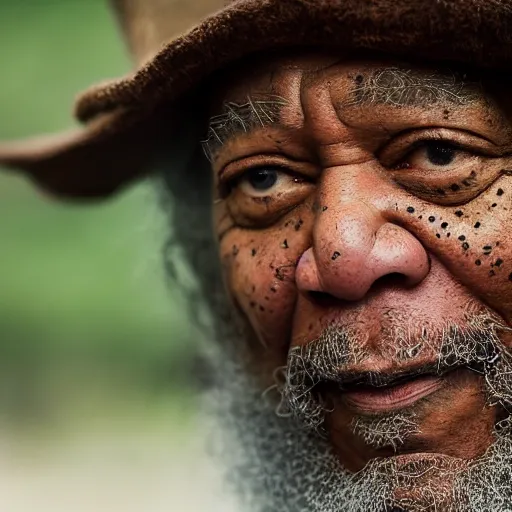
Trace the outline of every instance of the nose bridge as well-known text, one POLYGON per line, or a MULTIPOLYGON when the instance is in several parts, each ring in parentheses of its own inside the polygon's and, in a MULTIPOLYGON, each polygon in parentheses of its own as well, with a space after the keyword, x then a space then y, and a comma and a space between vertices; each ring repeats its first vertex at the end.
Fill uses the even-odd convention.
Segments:
POLYGON ((385 192, 386 184, 381 182, 376 171, 371 164, 362 162, 349 165, 325 169, 319 191, 319 201, 322 206, 318 210, 315 221, 313 237, 315 242, 312 248, 316 251, 327 244, 342 247, 347 257, 356 254, 360 256, 370 251, 375 241, 376 233, 385 222, 384 211, 386 207, 385 192))
POLYGON ((314 291, 327 293, 343 300, 359 300, 363 298, 376 280, 389 274, 401 274, 405 285, 414 286, 426 276, 429 266, 427 253, 417 238, 404 228, 388 221, 385 212, 389 200, 385 198, 385 185, 379 188, 379 180, 369 179, 365 164, 327 170, 319 194, 319 205, 314 224, 312 246, 302 255, 297 268, 297 285, 303 291, 314 291))

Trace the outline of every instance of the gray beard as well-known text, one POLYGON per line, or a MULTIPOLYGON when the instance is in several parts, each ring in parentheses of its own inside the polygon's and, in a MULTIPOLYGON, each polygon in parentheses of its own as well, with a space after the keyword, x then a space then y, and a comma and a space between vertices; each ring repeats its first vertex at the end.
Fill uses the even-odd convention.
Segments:
MULTIPOLYGON (((341 464, 328 441, 316 429, 307 428, 297 415, 277 406, 247 375, 243 368, 232 361, 227 362, 225 354, 216 357, 217 386, 207 397, 208 407, 215 415, 217 427, 216 458, 225 469, 226 477, 241 503, 241 510, 255 512, 384 512, 395 510, 411 512, 433 511, 460 512, 501 512, 512 511, 512 423, 508 418, 496 426, 495 441, 485 454, 470 462, 465 469, 434 457, 398 465, 395 458, 374 459, 362 470, 355 474, 348 472, 341 464), (414 490, 414 500, 395 497, 395 489, 414 490), (423 477, 428 472, 434 476, 426 481, 423 477)), ((353 427, 371 436, 372 426, 361 424, 353 427)))
POLYGON ((510 476, 512 472, 512 431, 508 422, 502 423, 496 435, 496 441, 484 455, 473 461, 468 469, 459 471, 446 466, 437 466, 437 460, 408 463, 406 467, 397 467, 393 458, 375 459, 356 475, 344 469, 327 441, 313 431, 305 429, 294 417, 281 417, 276 414, 275 408, 240 370, 227 372, 224 364, 223 376, 228 377, 207 401, 215 410, 218 440, 216 457, 226 469, 227 480, 241 502, 242 510, 254 512, 382 512, 396 509, 410 512, 431 511, 470 512, 501 512, 512 511, 512 492, 510 476), (448 480, 451 473, 455 475, 455 483, 447 495, 437 486, 417 486, 419 477, 429 470, 448 480), (398 487, 418 490, 415 502, 397 500, 393 496, 394 490, 398 487))

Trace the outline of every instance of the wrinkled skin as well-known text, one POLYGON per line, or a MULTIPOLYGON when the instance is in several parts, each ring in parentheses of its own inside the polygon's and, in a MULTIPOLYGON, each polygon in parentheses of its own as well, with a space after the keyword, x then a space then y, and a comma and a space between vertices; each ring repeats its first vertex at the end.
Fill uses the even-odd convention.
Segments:
MULTIPOLYGON (((512 315, 512 242, 508 233, 512 220, 512 184, 508 169, 512 169, 512 133, 508 118, 508 108, 499 89, 471 85, 463 93, 468 97, 459 101, 446 96, 430 102, 417 95, 394 105, 377 97, 370 101, 355 102, 361 87, 377 72, 398 66, 394 61, 357 61, 317 54, 268 59, 225 76, 212 104, 212 114, 226 112, 226 103, 241 104, 271 95, 279 104, 268 118, 246 130, 236 130, 210 151, 215 183, 214 200, 215 225, 227 290, 255 333, 256 342, 250 345, 252 370, 260 376, 262 390, 273 384, 274 370, 285 365, 289 349, 312 342, 331 324, 347 327, 369 356, 350 370, 390 373, 432 361, 436 347, 423 350, 406 362, 392 357, 395 330, 403 327, 419 338, 423 328, 436 333, 448 323, 464 326, 469 314, 489 311, 509 326, 512 315)), ((501 412, 485 403, 480 375, 463 369, 446 376, 439 388, 412 406, 419 419, 420 432, 408 440, 401 454, 431 452, 464 461, 481 455, 493 441, 493 427, 501 412)), ((393 455, 393 450, 370 447, 349 428, 353 420, 372 413, 350 405, 341 394, 335 394, 325 423, 327 434, 345 468, 356 472, 377 455, 393 455)), ((404 64, 427 83, 433 71, 404 64)))

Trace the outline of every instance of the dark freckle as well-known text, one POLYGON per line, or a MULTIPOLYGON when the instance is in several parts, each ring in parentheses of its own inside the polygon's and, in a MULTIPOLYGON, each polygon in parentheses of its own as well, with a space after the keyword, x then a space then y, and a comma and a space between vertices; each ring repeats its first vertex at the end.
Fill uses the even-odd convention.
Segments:
POLYGON ((436 235, 437 238, 441 238, 441 236, 438 232, 436 235))
POLYGON ((423 217, 422 215, 421 215, 417 218, 421 220, 423 217))
POLYGON ((251 254, 254 258, 255 254, 256 256, 257 250, 253 248, 251 251, 251 254))
POLYGON ((475 265, 480 266, 481 264, 481 260, 477 259, 475 262, 475 265))
POLYGON ((510 273, 508 278, 511 282, 512 280, 512 273, 510 273))
POLYGON ((495 244, 497 248, 500 244, 499 240, 498 242, 495 243, 497 244, 495 244))
POLYGON ((456 212, 455 210, 455 215, 458 217, 462 217, 464 215, 463 211, 459 210, 457 210, 456 212))
POLYGON ((331 258, 333 261, 337 259, 340 255, 340 252, 336 251, 335 251, 332 256, 331 258))
POLYGON ((441 228, 446 229, 448 227, 448 223, 447 222, 443 222, 441 225, 441 228))
POLYGON ((308 329, 311 331, 313 328, 313 324, 309 324, 308 329))
POLYGON ((503 264, 503 260, 500 258, 498 258, 495 262, 495 266, 499 267, 503 264))
POLYGON ((466 242, 465 241, 462 245, 462 247, 464 250, 468 250, 469 248, 469 244, 466 242))
POLYGON ((282 248, 287 249, 289 248, 288 243, 286 238, 282 243, 281 246, 282 248))
POLYGON ((494 270, 490 270, 489 272, 489 276, 492 277, 496 275, 495 271, 494 270))
POLYGON ((264 307, 260 305, 259 308, 260 311, 263 312, 265 311, 265 308, 264 307))
POLYGON ((270 288, 271 292, 276 293, 277 291, 275 287, 272 287, 270 288))
POLYGON ((493 208, 497 206, 497 203, 493 203, 491 206, 492 208, 493 206, 493 208))
POLYGON ((434 216, 430 216, 428 219, 431 223, 435 221, 435 217, 434 216))
POLYGON ((268 301, 269 300, 271 299, 267 296, 265 296, 264 299, 268 301))
POLYGON ((447 236, 448 239, 451 235, 451 234, 449 231, 446 236, 447 236))
POLYGON ((476 222, 474 226, 474 228, 478 229, 481 225, 481 224, 480 222, 476 222))
POLYGON ((502 196, 504 194, 504 190, 501 188, 500 187, 497 191, 497 195, 500 196, 502 196))
POLYGON ((322 208, 322 212, 324 212, 329 208, 327 206, 323 206, 322 208))
POLYGON ((415 209, 413 207, 409 206, 407 209, 407 212, 411 214, 415 212, 415 209))
POLYGON ((463 241, 467 238, 463 235, 462 235, 457 238, 461 241, 463 241))
POLYGON ((250 302, 250 307, 253 308, 256 306, 256 303, 253 301, 250 302))
POLYGON ((454 192, 455 192, 459 191, 461 187, 459 186, 461 185, 456 184, 452 184, 450 187, 450 189, 454 192))
POLYGON ((235 256, 238 255, 239 251, 239 249, 235 244, 232 249, 232 253, 234 257, 235 256))
POLYGON ((302 219, 299 219, 297 223, 296 223, 294 227, 295 229, 295 231, 299 231, 301 228, 304 222, 302 219))
POLYGON ((252 287, 252 292, 254 293, 256 291, 256 287, 254 284, 252 287))

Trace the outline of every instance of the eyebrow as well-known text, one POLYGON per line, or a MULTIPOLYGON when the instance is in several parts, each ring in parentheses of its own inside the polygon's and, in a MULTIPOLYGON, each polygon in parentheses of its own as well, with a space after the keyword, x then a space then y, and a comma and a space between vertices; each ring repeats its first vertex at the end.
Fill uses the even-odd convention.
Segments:
POLYGON ((464 75, 458 75, 453 72, 444 73, 432 72, 428 73, 396 67, 388 67, 375 70, 369 75, 365 76, 361 74, 355 77, 355 86, 353 90, 351 99, 343 103, 344 107, 354 106, 385 105, 395 107, 427 107, 441 103, 462 106, 470 104, 481 98, 482 92, 481 85, 476 82, 467 80, 464 75))
POLYGON ((228 102, 224 103, 221 114, 212 116, 209 121, 206 139, 200 142, 204 152, 209 161, 211 161, 215 152, 230 138, 243 133, 248 133, 258 127, 263 127, 278 122, 281 110, 281 108, 287 104, 286 100, 281 97, 274 95, 259 95, 251 97, 248 96, 245 103, 228 102))

